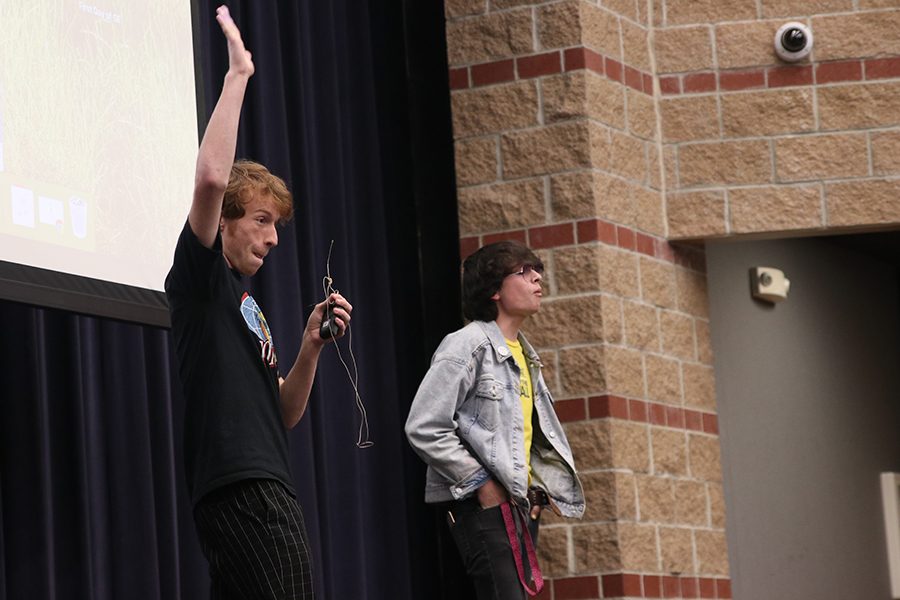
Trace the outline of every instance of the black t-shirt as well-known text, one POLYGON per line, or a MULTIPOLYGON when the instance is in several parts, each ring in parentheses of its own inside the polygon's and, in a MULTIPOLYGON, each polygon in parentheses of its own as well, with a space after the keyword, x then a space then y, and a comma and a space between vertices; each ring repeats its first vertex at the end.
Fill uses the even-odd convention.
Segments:
POLYGON ((287 434, 281 418, 277 358, 269 329, 262 312, 252 297, 244 290, 239 274, 229 269, 222 252, 220 234, 211 249, 203 247, 187 222, 177 242, 173 264, 165 283, 180 374, 186 400, 184 435, 185 462, 189 493, 193 504, 215 489, 243 479, 266 478, 280 480, 294 494, 289 468, 287 434))

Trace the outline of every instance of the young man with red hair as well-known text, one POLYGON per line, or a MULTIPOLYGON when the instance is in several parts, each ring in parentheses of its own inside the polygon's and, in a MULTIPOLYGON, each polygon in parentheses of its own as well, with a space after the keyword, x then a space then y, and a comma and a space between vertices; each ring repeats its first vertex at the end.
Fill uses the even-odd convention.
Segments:
POLYGON ((340 337, 349 325, 352 306, 337 292, 315 307, 304 329, 300 351, 286 377, 282 378, 270 330, 261 309, 241 284, 241 276, 254 276, 278 241, 277 226, 292 218, 292 198, 284 182, 257 163, 235 160, 238 123, 246 87, 255 67, 227 8, 221 6, 216 17, 228 43, 229 66, 219 98, 200 145, 192 203, 166 283, 179 370, 186 401, 184 444, 186 472, 200 544, 210 564, 213 598, 314 598, 309 548, 302 513, 297 502, 289 465, 287 432, 305 413, 320 351, 329 340, 319 334, 327 302, 333 306, 340 337))

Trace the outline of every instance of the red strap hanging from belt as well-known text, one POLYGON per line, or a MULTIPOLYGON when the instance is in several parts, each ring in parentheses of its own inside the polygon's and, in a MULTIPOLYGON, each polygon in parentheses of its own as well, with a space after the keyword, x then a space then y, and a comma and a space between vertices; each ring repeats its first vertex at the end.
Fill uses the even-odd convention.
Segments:
POLYGON ((529 596, 536 596, 543 589, 543 579, 537 559, 534 547, 525 518, 513 503, 509 501, 501 504, 501 510, 514 557, 519 578, 529 596), (534 583, 535 589, 531 589, 525 579, 522 558, 513 513, 517 515, 521 521, 524 542, 534 583))

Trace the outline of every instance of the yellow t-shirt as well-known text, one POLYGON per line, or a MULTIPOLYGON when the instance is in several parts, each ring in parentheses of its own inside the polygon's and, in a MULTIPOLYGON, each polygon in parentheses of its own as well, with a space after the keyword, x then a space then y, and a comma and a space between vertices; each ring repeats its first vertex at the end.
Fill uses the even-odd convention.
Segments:
POLYGON ((531 484, 530 450, 533 436, 532 420, 533 406, 533 388, 529 369, 520 341, 515 341, 505 340, 520 370, 520 399, 524 422, 524 452, 528 477, 528 484, 531 484))

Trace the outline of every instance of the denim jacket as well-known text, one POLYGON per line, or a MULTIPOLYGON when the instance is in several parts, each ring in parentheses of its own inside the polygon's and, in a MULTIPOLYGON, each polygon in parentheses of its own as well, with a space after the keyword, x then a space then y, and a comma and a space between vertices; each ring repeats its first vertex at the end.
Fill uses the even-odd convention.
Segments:
MULTIPOLYGON (((496 323, 476 321, 445 337, 433 356, 431 366, 420 385, 411 407, 405 430, 413 449, 427 464, 425 500, 429 503, 463 499, 471 495, 489 478, 495 478, 518 504, 527 505, 528 476, 524 454, 524 423, 519 396, 519 368, 496 323)), ((529 366, 534 392, 534 412, 531 457, 532 485, 545 490, 555 511, 567 517, 582 517, 585 509, 583 488, 577 476, 570 447, 553 407, 553 401, 541 374, 541 361, 521 333, 519 337, 529 366)))

